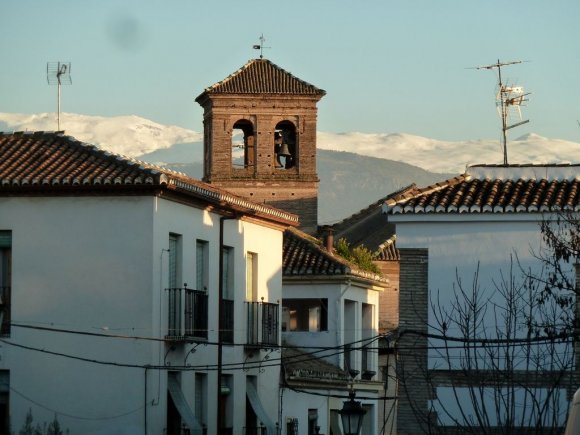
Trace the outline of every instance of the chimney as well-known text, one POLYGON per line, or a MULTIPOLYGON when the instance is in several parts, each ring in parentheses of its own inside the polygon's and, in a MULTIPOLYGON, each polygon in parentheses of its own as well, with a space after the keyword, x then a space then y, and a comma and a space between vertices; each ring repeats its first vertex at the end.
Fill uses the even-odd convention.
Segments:
POLYGON ((324 240, 325 248, 328 252, 332 253, 333 251, 334 239, 334 229, 330 226, 325 226, 324 229, 324 240))

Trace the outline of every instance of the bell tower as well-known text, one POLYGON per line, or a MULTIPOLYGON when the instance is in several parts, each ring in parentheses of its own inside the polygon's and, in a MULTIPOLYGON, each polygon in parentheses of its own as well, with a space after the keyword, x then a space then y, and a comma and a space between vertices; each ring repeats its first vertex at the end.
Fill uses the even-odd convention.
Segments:
POLYGON ((325 95, 325 91, 303 81, 266 59, 252 59, 238 70, 223 80, 205 89, 195 100, 204 108, 204 174, 203 181, 229 190, 256 202, 265 203, 298 215, 300 219, 300 229, 313 234, 317 230, 318 186, 319 181, 316 170, 316 142, 317 102, 325 95))

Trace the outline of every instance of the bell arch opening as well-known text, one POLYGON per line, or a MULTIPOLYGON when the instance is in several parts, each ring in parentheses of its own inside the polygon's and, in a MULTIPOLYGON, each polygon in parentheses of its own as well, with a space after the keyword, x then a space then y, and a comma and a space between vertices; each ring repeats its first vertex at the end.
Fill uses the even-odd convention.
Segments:
POLYGON ((276 170, 288 170, 298 165, 298 144, 296 130, 296 126, 291 121, 285 120, 278 123, 275 128, 274 139, 274 166, 276 170))
POLYGON ((232 129, 231 142, 231 162, 232 168, 238 169, 254 167, 256 158, 255 139, 255 133, 253 123, 246 119, 242 119, 235 122, 232 129))

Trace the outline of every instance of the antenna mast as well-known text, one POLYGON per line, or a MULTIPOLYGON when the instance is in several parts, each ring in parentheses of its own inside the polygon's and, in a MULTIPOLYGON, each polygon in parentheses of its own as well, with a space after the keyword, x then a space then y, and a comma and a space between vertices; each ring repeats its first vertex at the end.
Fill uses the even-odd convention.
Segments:
POLYGON ((498 73, 498 91, 496 97, 496 106, 502 122, 502 134, 503 162, 504 166, 508 166, 507 145, 507 130, 524 124, 529 122, 529 120, 522 120, 521 113, 521 105, 529 100, 524 98, 531 93, 524 93, 523 87, 504 84, 502 80, 501 67, 505 66, 523 63, 520 61, 502 62, 498 59, 496 63, 484 66, 476 67, 476 69, 489 69, 487 70, 497 69, 498 73), (508 125, 508 119, 514 111, 519 115, 519 121, 511 125, 508 125))
POLYGON ((57 130, 60 131, 60 123, 61 101, 61 84, 72 84, 72 79, 70 75, 71 67, 71 63, 61 62, 47 62, 47 81, 49 85, 57 85, 57 130))

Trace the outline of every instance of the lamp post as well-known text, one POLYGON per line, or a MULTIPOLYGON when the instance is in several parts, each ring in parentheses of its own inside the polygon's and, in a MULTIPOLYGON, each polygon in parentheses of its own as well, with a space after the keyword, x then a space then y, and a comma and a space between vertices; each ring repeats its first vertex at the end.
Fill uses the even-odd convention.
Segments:
POLYGON ((366 414, 366 410, 362 408, 361 403, 354 400, 355 396, 354 388, 349 393, 350 400, 343 402, 343 408, 339 412, 342 421, 343 429, 345 435, 359 435, 361 429, 364 416, 366 414))

